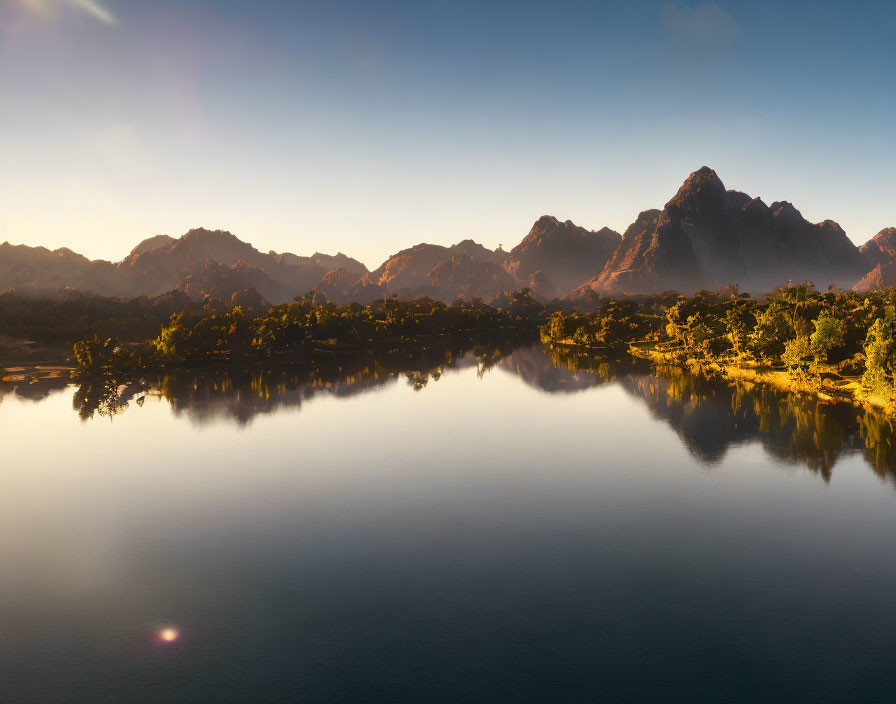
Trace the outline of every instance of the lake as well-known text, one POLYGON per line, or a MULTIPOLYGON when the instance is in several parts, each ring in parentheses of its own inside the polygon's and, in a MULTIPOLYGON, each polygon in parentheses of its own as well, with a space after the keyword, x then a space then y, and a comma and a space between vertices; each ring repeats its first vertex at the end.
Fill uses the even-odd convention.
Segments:
POLYGON ((298 368, 181 370, 141 383, 78 388, 61 382, 8 381, 0 388, 3 458, 0 473, 0 697, 3 702, 229 702, 892 701, 896 639, 896 433, 887 418, 862 410, 685 373, 574 354, 547 354, 541 347, 481 344, 475 349, 430 350, 368 359, 336 358, 298 368))

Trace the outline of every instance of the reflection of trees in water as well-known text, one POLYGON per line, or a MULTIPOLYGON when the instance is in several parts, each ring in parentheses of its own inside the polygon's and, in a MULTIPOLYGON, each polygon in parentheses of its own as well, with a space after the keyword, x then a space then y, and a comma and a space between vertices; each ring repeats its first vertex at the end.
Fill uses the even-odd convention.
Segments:
POLYGON ((139 405, 143 404, 145 387, 144 383, 140 381, 134 381, 127 383, 120 383, 112 377, 97 377, 85 381, 76 389, 73 399, 73 406, 82 420, 88 420, 96 415, 111 418, 127 409, 132 398, 139 405))
MULTIPOLYGON (((519 340, 505 337, 492 339, 485 336, 473 341, 402 348, 373 353, 321 353, 289 365, 267 366, 238 366, 171 369, 145 382, 149 394, 164 397, 176 415, 185 415, 198 423, 217 418, 227 418, 246 425, 258 414, 270 413, 283 408, 299 408, 304 401, 320 394, 347 397, 370 390, 402 377, 416 390, 424 389, 430 381, 438 381, 445 370, 476 364, 480 370, 488 368, 513 351, 519 340)), ((75 405, 82 417, 112 416, 126 409, 130 397, 121 397, 126 387, 113 378, 84 381, 76 393, 75 405)))
POLYGON ((142 384, 123 385, 111 379, 83 384, 75 396, 75 407, 83 418, 96 414, 110 417, 126 409, 131 400, 142 401, 144 391, 165 397, 174 412, 200 422, 215 418, 227 418, 244 425, 256 415, 298 406, 320 393, 345 398, 403 378, 414 390, 424 390, 429 383, 437 382, 445 372, 475 365, 480 377, 495 366, 515 374, 524 382, 549 393, 575 392, 613 382, 646 404, 653 416, 672 427, 691 454, 706 465, 720 462, 730 447, 758 441, 776 460, 806 466, 829 481, 833 467, 842 455, 860 452, 880 477, 896 477, 896 423, 885 415, 844 404, 825 404, 813 396, 783 392, 767 387, 694 373, 675 367, 652 367, 646 363, 568 350, 550 350, 499 337, 473 342, 392 350, 374 354, 323 354, 296 364, 273 367, 215 367, 172 370, 142 384))
POLYGON ((833 467, 842 455, 861 451, 878 475, 892 477, 896 468, 893 425, 883 414, 849 405, 824 403, 815 396, 778 391, 768 387, 742 382, 730 382, 715 376, 710 377, 672 367, 657 367, 653 375, 629 375, 622 380, 623 387, 646 403, 654 416, 668 423, 695 457, 709 464, 720 462, 730 447, 758 440, 770 455, 783 462, 804 465, 829 481, 833 467))
MULTIPOLYGON (((29 373, 12 374, 0 381, 0 403, 7 396, 12 396, 18 398, 37 402, 46 399, 52 394, 66 388, 70 384, 69 375, 67 371, 45 373, 40 370, 29 370, 29 373)), ((0 377, 4 371, 0 369, 0 377)))
POLYGON ((869 413, 858 416, 859 431, 864 443, 864 457, 878 475, 884 477, 893 477, 896 472, 896 425, 893 420, 879 413, 869 413))

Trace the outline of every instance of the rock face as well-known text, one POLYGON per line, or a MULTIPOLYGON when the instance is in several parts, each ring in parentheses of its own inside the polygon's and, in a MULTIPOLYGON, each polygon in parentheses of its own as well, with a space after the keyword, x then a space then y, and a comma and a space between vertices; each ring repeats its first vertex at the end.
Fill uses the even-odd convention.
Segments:
POLYGON ((847 287, 860 278, 868 266, 865 258, 852 243, 837 223, 829 220, 816 224, 808 223, 789 202, 775 202, 769 207, 761 200, 736 191, 727 191, 713 169, 703 167, 689 177, 663 210, 644 211, 626 231, 619 246, 601 273, 580 287, 568 297, 574 300, 588 290, 604 295, 628 293, 657 293, 672 289, 688 294, 703 288, 717 289, 729 284, 737 284, 741 290, 759 294, 791 281, 814 281, 820 288, 832 283, 847 287))
POLYGON ((183 278, 177 285, 177 289, 183 291, 194 301, 198 302, 207 297, 215 298, 224 301, 230 301, 235 293, 248 289, 252 289, 269 301, 283 301, 291 298, 289 289, 282 283, 274 279, 261 269, 241 261, 229 267, 206 259, 204 268, 183 278))
POLYGON ((329 255, 316 252, 309 258, 315 263, 329 271, 335 269, 342 269, 354 275, 361 276, 367 273, 368 269, 363 263, 340 252, 335 255, 329 255))
POLYGON ((889 227, 882 230, 864 244, 859 247, 859 249, 869 262, 869 266, 884 265, 896 260, 896 228, 889 227))
POLYGON ((384 295, 398 294, 404 296, 430 296, 448 302, 461 298, 469 300, 477 296, 488 301, 503 293, 520 287, 511 275, 502 268, 507 254, 503 252, 490 250, 479 244, 467 239, 449 247, 422 243, 399 252, 388 259, 377 269, 361 280, 359 284, 378 287, 384 295))
MULTIPOLYGON (((118 266, 122 273, 122 286, 127 294, 144 293, 155 293, 173 288, 186 278, 192 276, 202 277, 207 275, 205 267, 207 261, 230 268, 240 267, 244 277, 255 278, 254 282, 245 281, 238 289, 255 286, 263 296, 276 303, 285 301, 312 288, 328 270, 311 257, 301 257, 291 254, 263 253, 226 231, 199 229, 191 230, 171 244, 163 242, 161 246, 131 254, 118 266), (249 274, 249 268, 260 271, 265 276, 249 274)), ((317 254, 318 259, 328 256, 317 254)))
POLYGON ((530 275, 528 285, 528 287, 535 296, 545 301, 550 301, 559 297, 560 293, 543 271, 539 269, 530 275))
POLYGON ((467 256, 480 261, 502 266, 507 258, 507 253, 502 250, 490 250, 482 245, 470 239, 465 239, 450 248, 452 255, 460 255, 467 256))
POLYGON ((869 272, 853 287, 853 291, 863 293, 882 288, 896 285, 896 260, 885 264, 878 264, 869 272))
POLYGON ((537 220, 526 237, 510 251, 506 265, 507 271, 518 280, 527 281, 537 272, 541 272, 541 288, 548 289, 547 282, 559 293, 567 293, 587 279, 599 273, 620 243, 621 237, 618 233, 605 227, 598 231, 591 231, 575 225, 570 221, 561 222, 556 217, 545 215, 537 220))
POLYGON ((480 260, 466 254, 456 254, 436 265, 426 277, 431 289, 430 295, 441 300, 450 301, 457 299, 470 300, 477 297, 487 301, 492 299, 503 293, 515 290, 515 281, 501 266, 492 262, 480 260))
POLYGON ((343 268, 330 270, 313 289, 313 293, 322 295, 326 300, 337 303, 347 303, 354 302, 366 305, 375 300, 384 298, 387 294, 384 289, 370 280, 370 275, 366 274, 359 279, 356 272, 350 271, 343 268))
POLYGON ((336 286, 320 286, 319 290, 331 300, 338 302, 359 301, 375 292, 379 297, 396 294, 404 297, 429 296, 448 302, 460 298, 466 300, 478 297, 488 302, 505 293, 528 287, 543 300, 551 300, 600 270, 621 239, 620 235, 606 228, 596 232, 579 227, 569 221, 563 222, 552 216, 544 216, 537 221, 523 241, 509 253, 500 250, 491 250, 469 239, 448 247, 424 243, 402 250, 388 258, 380 267, 350 286, 343 276, 336 286), (365 289, 372 289, 365 297, 365 289))
POLYGON ((391 292, 399 292, 403 290, 412 291, 425 284, 427 275, 437 264, 453 255, 451 248, 438 245, 422 243, 401 251, 390 257, 377 269, 370 273, 370 281, 391 292))

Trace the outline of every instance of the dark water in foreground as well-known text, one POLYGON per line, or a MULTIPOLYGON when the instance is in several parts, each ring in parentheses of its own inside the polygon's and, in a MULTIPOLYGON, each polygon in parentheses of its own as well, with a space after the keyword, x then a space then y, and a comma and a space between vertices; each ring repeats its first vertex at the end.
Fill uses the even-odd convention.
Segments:
POLYGON ((896 456, 893 427, 881 416, 683 374, 583 358, 551 359, 538 348, 410 355, 406 359, 341 361, 310 369, 180 372, 142 386, 92 389, 0 386, 0 566, 0 702, 101 702, 892 701, 896 678, 896 456), (177 640, 163 643, 158 633, 176 628, 177 640))

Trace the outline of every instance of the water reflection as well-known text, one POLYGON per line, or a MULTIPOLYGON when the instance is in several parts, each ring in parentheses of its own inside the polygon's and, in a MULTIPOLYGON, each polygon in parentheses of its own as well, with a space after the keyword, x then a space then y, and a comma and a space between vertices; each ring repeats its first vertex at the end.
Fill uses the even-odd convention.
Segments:
MULTIPOLYGON (((710 466, 721 463, 729 448, 751 442, 759 442, 772 457, 787 464, 803 465, 830 482, 834 465, 842 455, 861 452, 867 462, 881 477, 896 478, 896 435, 893 420, 882 413, 850 405, 821 402, 815 395, 783 392, 765 386, 692 372, 673 366, 653 366, 647 371, 642 367, 575 353, 566 355, 554 351, 549 359, 551 366, 562 368, 582 387, 588 386, 587 369, 593 376, 592 385, 616 381, 629 393, 646 404, 653 417, 672 427, 691 454, 699 461, 710 466)), ((529 379, 550 379, 550 372, 544 370, 529 379)), ((551 385, 541 387, 551 391, 563 386, 551 380, 551 385)), ((512 365, 516 371, 526 366, 512 365)))
POLYGON ((54 367, 0 367, 0 404, 9 396, 31 401, 41 401, 47 398, 52 394, 64 390, 70 383, 70 373, 66 368, 54 367))
POLYGON ((199 369, 174 369, 156 377, 125 384, 113 379, 84 382, 75 394, 74 405, 83 420, 95 416, 113 416, 127 409, 131 401, 141 402, 147 395, 163 397, 177 416, 184 416, 197 423, 220 419, 229 419, 244 427, 258 415, 301 407, 304 402, 320 395, 347 397, 371 391, 402 379, 416 391, 421 391, 432 381, 438 381, 444 372, 475 366, 480 377, 522 344, 531 345, 531 338, 483 337, 474 342, 402 348, 367 354, 321 353, 303 361, 279 366, 210 367, 199 369))
MULTIPOLYGON (((847 405, 821 402, 815 396, 781 392, 767 387, 688 372, 677 367, 655 366, 623 357, 611 358, 575 351, 549 350, 528 340, 496 338, 469 344, 436 345, 361 355, 321 354, 300 363, 276 367, 221 367, 196 370, 178 369, 155 377, 123 383, 113 378, 82 383, 74 393, 74 407, 82 419, 114 416, 154 395, 164 399, 175 414, 200 424, 224 418, 244 427, 260 414, 300 408, 304 402, 319 395, 349 397, 402 381, 419 392, 446 374, 473 367, 481 378, 496 368, 512 374, 525 383, 549 394, 577 393, 606 384, 615 384, 646 405, 653 418, 671 427, 694 458, 708 467, 720 463, 730 448, 757 441, 778 462, 807 467, 828 482, 839 457, 860 452, 877 475, 892 479, 896 474, 896 432, 893 421, 884 414, 847 405)), ((0 401, 5 393, 39 401, 68 384, 64 376, 54 372, 30 377, 23 375, 8 377, 0 386, 0 401)))

